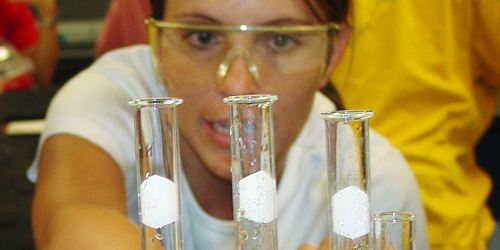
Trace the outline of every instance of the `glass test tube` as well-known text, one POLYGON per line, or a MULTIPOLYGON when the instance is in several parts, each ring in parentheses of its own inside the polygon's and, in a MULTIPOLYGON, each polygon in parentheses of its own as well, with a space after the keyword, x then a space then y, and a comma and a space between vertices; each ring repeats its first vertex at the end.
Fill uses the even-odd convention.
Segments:
POLYGON ((373 250, 412 250, 416 249, 414 240, 415 230, 415 216, 409 213, 395 212, 381 212, 374 215, 375 246, 373 250))
POLYGON ((369 142, 369 134, 368 119, 374 115, 372 111, 343 110, 323 113, 319 116, 325 121, 326 131, 328 163, 327 167, 328 179, 329 212, 330 226, 330 245, 332 250, 347 249, 369 249, 372 238, 372 226, 370 200, 369 142))
POLYGON ((273 137, 272 103, 278 98, 274 95, 243 95, 227 97, 223 100, 229 105, 230 110, 231 128, 232 175, 233 189, 233 203, 235 227, 236 249, 247 250, 257 250, 261 249, 270 250, 277 249, 277 237, 276 186, 273 137))
POLYGON ((128 104, 134 107, 136 154, 139 211, 141 242, 141 248, 145 250, 155 249, 178 250, 183 248, 181 224, 180 195, 179 177, 180 159, 176 106, 182 103, 182 99, 173 98, 132 99, 128 104))

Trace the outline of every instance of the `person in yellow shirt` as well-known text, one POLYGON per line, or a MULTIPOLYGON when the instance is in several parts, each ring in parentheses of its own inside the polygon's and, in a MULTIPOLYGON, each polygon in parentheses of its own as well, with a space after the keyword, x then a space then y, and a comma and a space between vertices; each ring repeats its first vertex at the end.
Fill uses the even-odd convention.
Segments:
POLYGON ((427 214, 430 240, 432 249, 485 249, 496 224, 486 203, 492 187, 492 181, 475 161, 474 148, 492 121, 500 87, 500 1, 479 0, 475 1, 403 1, 381 0, 354 0, 352 12, 353 39, 331 78, 348 109, 370 109, 376 112, 371 121, 373 128, 385 136, 402 151, 417 177, 427 214))
MULTIPOLYGON (((376 114, 371 120, 371 126, 387 137, 404 153, 418 179, 427 212, 432 249, 484 249, 494 227, 494 221, 486 203, 492 185, 490 177, 475 163, 474 148, 491 122, 497 101, 500 81, 500 2, 487 0, 469 1, 445 0, 435 1, 353 0, 352 21, 353 35, 347 50, 332 76, 332 81, 340 93, 347 108, 352 109, 373 109, 376 114)), ((145 15, 136 22, 142 26, 145 15)))

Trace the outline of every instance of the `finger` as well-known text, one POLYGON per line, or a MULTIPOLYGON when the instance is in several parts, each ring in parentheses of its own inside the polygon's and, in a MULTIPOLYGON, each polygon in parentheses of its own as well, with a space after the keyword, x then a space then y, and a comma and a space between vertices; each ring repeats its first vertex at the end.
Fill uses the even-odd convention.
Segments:
POLYGON ((320 248, 318 249, 329 249, 330 245, 330 241, 329 237, 325 237, 320 244, 320 248))
POLYGON ((300 246, 298 250, 317 250, 319 249, 315 246, 311 244, 304 244, 300 246))

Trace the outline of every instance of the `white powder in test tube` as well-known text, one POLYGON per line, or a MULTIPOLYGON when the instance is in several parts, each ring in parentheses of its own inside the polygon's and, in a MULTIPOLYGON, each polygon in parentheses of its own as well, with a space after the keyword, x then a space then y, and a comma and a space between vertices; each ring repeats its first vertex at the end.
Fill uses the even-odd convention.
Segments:
POLYGON ((240 202, 240 209, 244 210, 243 218, 260 223, 269 223, 275 219, 274 188, 275 184, 271 176, 266 171, 259 171, 244 178, 239 182, 240 202))
POLYGON ((142 182, 140 186, 141 217, 142 224, 152 228, 157 229, 174 222, 178 220, 179 215, 178 211, 178 198, 177 189, 174 183, 170 180, 164 177, 157 175, 153 175, 142 182))
POLYGON ((355 239, 369 233, 370 231, 370 208, 368 196, 365 192, 354 186, 349 186, 336 193, 333 197, 333 228, 335 233, 351 239, 355 239))

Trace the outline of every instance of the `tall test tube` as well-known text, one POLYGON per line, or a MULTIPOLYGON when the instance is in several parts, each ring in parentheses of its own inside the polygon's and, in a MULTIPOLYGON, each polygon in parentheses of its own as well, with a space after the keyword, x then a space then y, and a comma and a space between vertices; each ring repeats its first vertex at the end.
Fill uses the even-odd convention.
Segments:
POLYGON ((369 134, 368 119, 373 116, 373 112, 368 111, 344 110, 323 113, 319 116, 325 121, 326 131, 328 163, 327 169, 328 179, 329 212, 330 226, 330 245, 332 250, 349 249, 370 249, 372 237, 372 220, 370 204, 370 180, 369 157, 369 134))
POLYGON ((129 105, 133 106, 134 110, 137 173, 141 246, 143 250, 159 249, 170 250, 179 250, 183 249, 181 222, 179 172, 180 164, 180 156, 176 107, 182 103, 182 99, 174 98, 152 98, 150 99, 138 99, 129 101, 129 105))
POLYGON ((277 249, 277 223, 276 200, 276 184, 274 154, 272 104, 278 97, 274 95, 243 95, 224 98, 230 109, 231 129, 232 174, 233 190, 233 212, 235 224, 236 249, 243 250, 270 250, 277 249))

